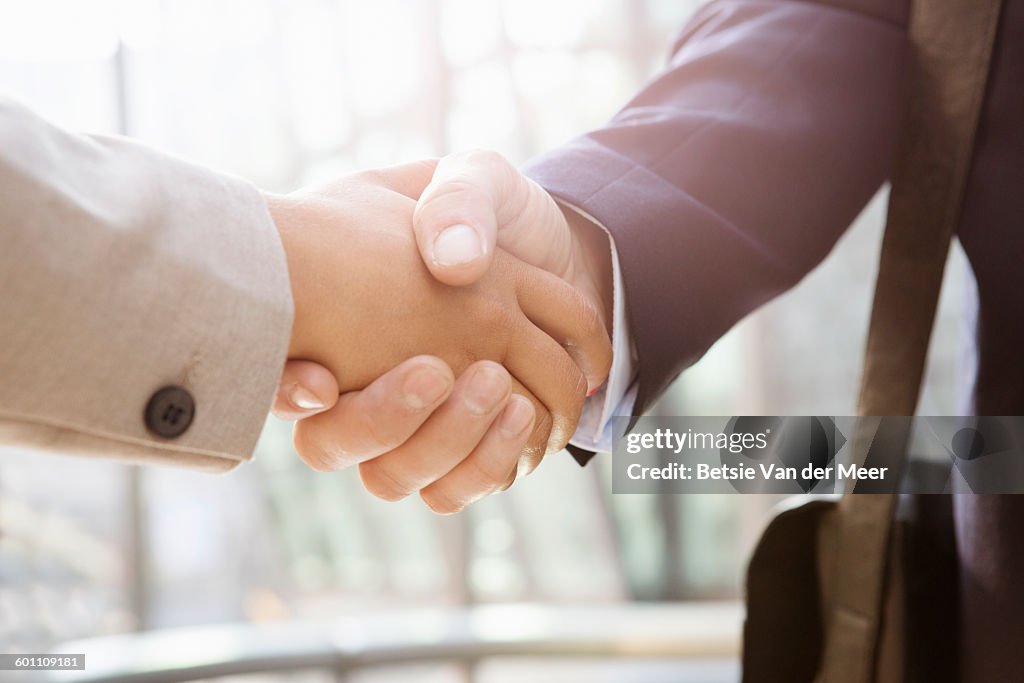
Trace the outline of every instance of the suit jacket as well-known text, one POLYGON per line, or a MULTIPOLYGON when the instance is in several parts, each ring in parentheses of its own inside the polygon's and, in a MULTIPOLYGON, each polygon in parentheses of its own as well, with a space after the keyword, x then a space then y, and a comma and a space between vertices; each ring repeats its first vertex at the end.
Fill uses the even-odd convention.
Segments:
MULTIPOLYGON (((613 234, 621 265, 631 333, 637 353, 637 413, 643 412, 683 370, 744 315, 796 283, 823 259, 862 207, 888 176, 902 117, 907 0, 719 0, 706 5, 682 31, 668 65, 606 125, 530 162, 526 172, 556 196, 594 216, 613 234)), ((974 395, 977 414, 1024 415, 1024 40, 1024 0, 1005 0, 958 235, 974 271, 979 290, 978 373, 974 395)), ((1024 630, 1024 592, 1015 585, 1024 568, 1024 503, 1021 496, 956 496, 956 535, 965 680, 1024 680, 1024 666, 1014 648, 1024 630)), ((955 586, 944 600, 956 604, 955 586)))
MULTIPOLYGON (((890 0, 813 2, 786 0, 720 0, 704 7, 681 33, 668 68, 646 85, 608 124, 532 161, 525 170, 551 193, 597 217, 613 233, 621 261, 639 373, 637 413, 649 406, 676 376, 744 315, 796 283, 824 258, 858 212, 887 177, 901 121, 907 3, 890 0)), ((978 414, 1024 414, 1024 363, 1017 349, 1024 348, 1024 270, 1018 266, 1024 243, 1024 193, 1017 191, 1024 181, 1024 88, 1024 9, 1020 0, 1007 0, 959 234, 980 286, 979 373, 975 395, 978 414)))
MULTIPOLYGON (((57 128, 10 99, 0 98, 0 359, 0 442, 154 462, 172 462, 221 472, 250 457, 268 411, 285 358, 291 329, 292 303, 284 253, 261 194, 247 182, 209 171, 121 138, 72 135, 57 128), (170 386, 191 402, 191 420, 157 432, 146 408, 160 389, 170 386)), ((160 410, 178 410, 172 403, 160 410)))

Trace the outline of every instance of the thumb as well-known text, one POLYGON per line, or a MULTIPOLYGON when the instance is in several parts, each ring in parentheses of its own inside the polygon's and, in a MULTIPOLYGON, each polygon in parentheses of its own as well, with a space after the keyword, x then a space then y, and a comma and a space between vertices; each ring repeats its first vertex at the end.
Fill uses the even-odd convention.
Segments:
POLYGON ((467 285, 481 278, 489 267, 497 244, 524 261, 560 276, 568 269, 572 250, 571 234, 561 210, 550 196, 538 185, 524 176, 504 156, 492 151, 475 150, 449 155, 439 161, 431 181, 420 196, 413 218, 414 231, 422 259, 436 279, 450 285, 467 285))
POLYGON ((299 360, 289 360, 286 364, 276 392, 272 408, 273 414, 281 419, 296 420, 311 416, 332 408, 339 399, 339 389, 336 379, 332 373, 324 367, 311 361, 299 360))

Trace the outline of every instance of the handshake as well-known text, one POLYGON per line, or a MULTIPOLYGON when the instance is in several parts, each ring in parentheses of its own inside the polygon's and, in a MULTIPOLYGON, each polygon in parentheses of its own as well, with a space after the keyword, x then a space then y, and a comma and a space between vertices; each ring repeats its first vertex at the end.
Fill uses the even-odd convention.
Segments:
POLYGON ((478 151, 355 174, 318 188, 265 198, 287 256, 295 310, 289 353, 274 405, 276 416, 296 420, 294 439, 299 456, 315 470, 328 471, 358 465, 366 489, 382 499, 397 500, 417 491, 431 509, 449 514, 490 493, 510 487, 518 474, 532 471, 546 453, 563 449, 574 432, 585 398, 604 382, 611 366, 611 244, 602 229, 570 210, 564 212, 544 190, 495 153, 478 151))

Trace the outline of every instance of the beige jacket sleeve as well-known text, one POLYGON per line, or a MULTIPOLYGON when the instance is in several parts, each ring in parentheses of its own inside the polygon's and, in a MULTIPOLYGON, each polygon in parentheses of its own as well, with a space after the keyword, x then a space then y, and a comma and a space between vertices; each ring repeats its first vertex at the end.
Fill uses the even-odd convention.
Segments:
POLYGON ((73 135, 59 129, 12 100, 0 97, 0 443, 223 471, 250 457, 270 406, 288 347, 293 311, 284 251, 260 193, 246 182, 201 168, 121 138, 73 135), (170 404, 153 398, 165 387, 175 387, 170 404), (171 420, 170 429, 160 429, 159 419, 171 420))

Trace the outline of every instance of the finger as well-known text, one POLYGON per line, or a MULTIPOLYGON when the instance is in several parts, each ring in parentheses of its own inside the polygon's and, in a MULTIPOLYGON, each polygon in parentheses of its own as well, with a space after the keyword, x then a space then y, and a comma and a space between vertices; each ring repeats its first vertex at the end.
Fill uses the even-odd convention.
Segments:
POLYGON ((521 450, 519 456, 519 466, 504 483, 502 490, 511 487, 518 475, 528 474, 536 468, 546 455, 553 424, 552 416, 545 405, 513 376, 513 394, 528 399, 534 408, 534 421, 531 432, 525 446, 521 450))
POLYGON ((332 373, 322 366, 311 361, 299 360, 288 360, 285 365, 274 399, 272 410, 273 414, 281 419, 296 420, 311 416, 333 407, 338 400, 339 390, 336 379, 332 373))
POLYGON ((507 371, 495 362, 481 361, 471 366, 460 376, 449 400, 431 416, 415 434, 399 447, 360 465, 360 472, 365 488, 374 495, 385 500, 398 500, 425 487, 450 471, 475 448, 507 401, 511 391, 511 379, 507 371))
POLYGON ((475 449, 449 472, 420 491, 420 496, 430 509, 441 514, 452 514, 481 498, 502 488, 518 468, 519 456, 531 434, 535 416, 534 407, 529 399, 513 394, 475 449))
POLYGON ((612 364, 612 346, 601 312, 576 288, 555 276, 537 269, 532 269, 526 277, 520 277, 516 287, 519 306, 529 320, 563 347, 579 367, 586 379, 588 396, 598 389, 607 378, 612 364))
POLYGON ((312 468, 319 471, 337 470, 377 456, 401 445, 422 425, 450 393, 454 384, 453 374, 447 364, 435 357, 419 356, 403 362, 362 390, 343 394, 332 409, 300 421, 295 425, 294 442, 298 454, 312 468))
POLYGON ((497 243, 522 260, 561 276, 569 264, 572 246, 571 236, 561 210, 549 195, 538 185, 521 174, 509 161, 495 152, 476 150, 449 155, 438 162, 433 178, 420 197, 413 218, 414 231, 423 261, 438 280, 451 285, 466 285, 479 279, 489 268, 497 243))
POLYGON ((545 454, 563 449, 575 430, 587 391, 587 381, 577 365, 559 343, 531 323, 526 322, 514 332, 504 363, 509 372, 533 393, 550 414, 552 423, 546 446, 545 454))

